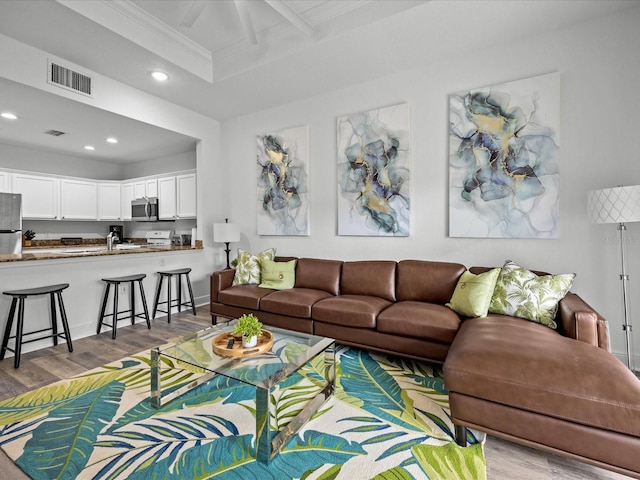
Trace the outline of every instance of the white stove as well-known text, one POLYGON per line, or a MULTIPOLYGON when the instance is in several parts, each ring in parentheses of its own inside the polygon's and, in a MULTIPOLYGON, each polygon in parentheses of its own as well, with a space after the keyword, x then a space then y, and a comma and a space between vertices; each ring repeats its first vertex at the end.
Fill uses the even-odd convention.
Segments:
POLYGON ((147 245, 165 246, 171 246, 172 230, 154 230, 146 233, 147 245))

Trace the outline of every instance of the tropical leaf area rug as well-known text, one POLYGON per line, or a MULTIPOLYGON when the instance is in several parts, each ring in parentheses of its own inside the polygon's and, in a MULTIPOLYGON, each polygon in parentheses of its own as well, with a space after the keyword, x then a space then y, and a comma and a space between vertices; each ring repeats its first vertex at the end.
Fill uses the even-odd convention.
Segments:
MULTIPOLYGON (((268 465, 255 461, 255 388, 220 375, 155 410, 150 404, 150 352, 143 352, 79 375, 0 402, 0 447, 29 476, 35 479, 207 479, 351 479, 485 479, 486 471, 481 435, 469 432, 470 447, 460 448, 455 444, 448 412, 448 398, 442 379, 431 365, 339 346, 336 352, 336 388, 333 395, 268 465)), ((324 357, 317 359, 281 383, 272 398, 271 425, 280 430, 319 389, 317 380, 324 368, 324 357)), ((176 388, 200 373, 165 358, 162 373, 162 387, 176 388)))

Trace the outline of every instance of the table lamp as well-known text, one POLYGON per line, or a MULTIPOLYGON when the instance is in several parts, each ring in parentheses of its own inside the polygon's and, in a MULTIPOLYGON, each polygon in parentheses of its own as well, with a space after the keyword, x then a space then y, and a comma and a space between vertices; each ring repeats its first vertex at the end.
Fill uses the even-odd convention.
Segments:
POLYGON ((627 285, 629 277, 626 271, 626 246, 625 233, 627 228, 625 224, 640 221, 640 186, 619 186, 612 188, 607 188, 588 192, 588 212, 591 223, 618 223, 618 229, 620 233, 621 267, 622 294, 624 319, 623 329, 626 335, 627 365, 633 372, 632 345, 632 327, 629 313, 627 285))
POLYGON ((231 268, 229 258, 230 251, 229 244, 231 243, 240 241, 240 227, 238 224, 228 223, 228 219, 225 219, 225 223, 214 223, 213 230, 214 242, 219 243, 225 243, 226 247, 225 249, 227 262, 226 267, 227 269, 231 268))

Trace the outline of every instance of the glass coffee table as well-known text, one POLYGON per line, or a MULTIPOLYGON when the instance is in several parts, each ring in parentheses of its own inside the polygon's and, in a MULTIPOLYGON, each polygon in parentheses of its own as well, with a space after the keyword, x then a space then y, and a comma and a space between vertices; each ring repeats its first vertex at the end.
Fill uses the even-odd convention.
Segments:
POLYGON ((230 357, 218 355, 212 345, 214 338, 233 331, 236 320, 231 320, 185 336, 151 350, 151 391, 150 402, 155 408, 159 408, 166 403, 218 375, 222 375, 256 387, 256 460, 268 464, 293 435, 300 429, 332 394, 335 383, 335 341, 332 339, 268 326, 263 328, 272 334, 273 345, 269 351, 244 357, 230 357), (290 422, 279 431, 271 431, 270 411, 276 409, 271 403, 272 393, 286 379, 310 362, 324 359, 323 380, 319 386, 320 390, 290 422), (179 388, 163 394, 161 383, 161 368, 163 356, 199 368, 203 372, 201 376, 179 388))

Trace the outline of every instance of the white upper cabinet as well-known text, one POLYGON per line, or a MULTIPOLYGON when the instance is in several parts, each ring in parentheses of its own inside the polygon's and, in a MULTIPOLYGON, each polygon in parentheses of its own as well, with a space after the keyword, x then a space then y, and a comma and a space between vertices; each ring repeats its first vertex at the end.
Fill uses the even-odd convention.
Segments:
POLYGON ((4 172, 0 171, 0 192, 7 193, 13 193, 11 189, 11 174, 8 172, 4 172))
POLYGON ((176 207, 176 177, 174 176, 157 179, 158 193, 158 204, 159 220, 174 220, 177 214, 176 207))
POLYGON ((146 196, 146 183, 144 180, 134 181, 134 199, 142 198, 146 196))
POLYGON ((149 197, 158 197, 158 186, 157 179, 147 179, 145 182, 145 186, 146 196, 149 197))
POLYGON ((131 201, 138 197, 134 196, 135 187, 134 183, 123 183, 121 186, 121 220, 131 220, 131 201))
POLYGON ((98 194, 97 183, 83 180, 79 180, 61 179, 61 218, 64 220, 98 220, 98 194))
POLYGON ((60 179, 44 176, 14 173, 11 179, 13 193, 18 193, 22 194, 22 214, 24 219, 58 219, 60 212, 60 179))
POLYGON ((100 183, 98 186, 98 197, 99 203, 98 220, 121 220, 121 187, 120 183, 100 183))
POLYGON ((196 176, 195 173, 176 176, 176 198, 177 218, 197 218, 196 176))

